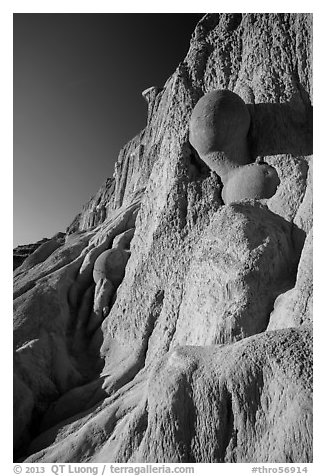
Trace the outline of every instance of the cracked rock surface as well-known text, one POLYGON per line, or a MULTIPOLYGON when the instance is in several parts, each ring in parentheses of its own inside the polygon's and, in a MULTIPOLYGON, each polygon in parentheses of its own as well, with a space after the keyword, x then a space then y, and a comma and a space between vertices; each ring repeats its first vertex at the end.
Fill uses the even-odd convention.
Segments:
POLYGON ((37 462, 203 462, 257 462, 300 463, 312 461, 312 141, 311 55, 312 17, 307 14, 208 14, 199 22, 191 39, 188 54, 163 87, 150 88, 145 95, 149 105, 147 127, 122 149, 116 163, 114 177, 106 181, 69 226, 64 238, 45 241, 14 272, 14 444, 16 461, 37 462), (251 120, 246 141, 251 164, 263 162, 278 173, 279 185, 270 199, 244 199, 240 195, 224 205, 222 178, 203 161, 189 142, 189 125, 192 112, 199 99, 214 90, 230 90, 242 98, 251 120))

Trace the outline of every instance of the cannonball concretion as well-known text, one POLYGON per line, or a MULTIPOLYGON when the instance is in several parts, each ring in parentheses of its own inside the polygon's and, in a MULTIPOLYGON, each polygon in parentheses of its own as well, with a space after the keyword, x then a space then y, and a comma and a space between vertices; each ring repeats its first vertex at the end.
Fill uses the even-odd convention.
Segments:
POLYGON ((214 90, 205 95, 196 103, 191 116, 189 130, 189 141, 196 150, 202 160, 214 171, 219 175, 223 184, 222 197, 225 204, 246 199, 258 199, 269 198, 274 195, 280 182, 276 170, 272 167, 265 163, 251 163, 248 142, 248 134, 251 120, 250 114, 244 101, 236 94, 228 90, 214 90))
POLYGON ((125 268, 131 252, 118 248, 112 248, 101 253, 96 260, 94 264, 93 273, 93 278, 96 284, 100 279, 109 279, 113 284, 116 288, 122 282, 125 272, 125 268))

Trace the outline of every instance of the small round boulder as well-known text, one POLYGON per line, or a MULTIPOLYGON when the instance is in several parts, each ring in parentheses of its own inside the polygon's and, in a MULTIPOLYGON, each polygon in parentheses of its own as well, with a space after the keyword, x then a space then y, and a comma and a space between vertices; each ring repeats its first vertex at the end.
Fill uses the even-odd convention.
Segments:
POLYGON ((217 151, 226 151, 236 143, 241 144, 246 138, 250 124, 250 115, 244 101, 236 94, 228 90, 216 90, 206 94, 197 103, 192 113, 190 124, 189 140, 192 146, 196 149, 200 156, 205 155, 217 151))
POLYGON ((235 202, 247 199, 267 199, 272 197, 275 193, 280 181, 277 173, 275 169, 266 163, 256 163, 240 167, 231 172, 222 190, 222 198, 225 204, 229 204, 235 202))
POLYGON ((103 252, 101 255, 99 255, 95 262, 93 272, 93 278, 96 284, 100 279, 107 279, 111 281, 115 287, 119 285, 122 281, 125 273, 125 268, 131 252, 121 249, 117 248, 113 248, 103 252))

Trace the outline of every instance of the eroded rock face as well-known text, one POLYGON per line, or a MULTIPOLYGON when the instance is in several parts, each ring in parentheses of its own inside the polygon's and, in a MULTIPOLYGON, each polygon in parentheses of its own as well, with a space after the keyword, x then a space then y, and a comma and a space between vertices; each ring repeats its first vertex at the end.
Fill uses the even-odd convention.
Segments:
POLYGON ((194 251, 189 270, 185 278, 184 291, 175 333, 172 341, 172 345, 208 345, 231 342, 266 330, 269 317, 275 297, 293 275, 295 258, 292 248, 290 227, 288 223, 268 210, 253 204, 240 204, 222 207, 203 233, 194 251), (261 300, 255 299, 259 295, 265 297, 261 300))
MULTIPOLYGON (((187 56, 163 87, 147 90, 150 109, 146 128, 122 149, 117 162, 114 180, 102 187, 73 222, 64 244, 49 254, 45 253, 34 265, 15 273, 14 293, 15 403, 15 447, 17 458, 31 462, 312 462, 311 346, 312 294, 311 265, 312 228, 311 135, 311 16, 302 14, 208 14, 200 21, 194 33, 187 56), (189 131, 192 111, 205 94, 223 89, 242 112, 243 162, 229 168, 229 162, 238 158, 231 147, 220 146, 213 131, 208 153, 189 131), (117 264, 119 279, 115 280, 107 259, 111 255, 124 256, 117 264), (202 152, 212 155, 229 169, 215 171, 202 152), (258 189, 252 198, 252 182, 242 179, 245 174, 258 176, 258 189), (270 186, 259 188, 261 171, 270 186)), ((212 112, 210 123, 218 122, 212 112)), ((224 135, 229 145, 228 128, 224 135)))
POLYGON ((311 230, 306 239, 299 263, 296 282, 294 287, 285 293, 278 296, 274 304, 274 309, 271 314, 268 329, 272 330, 298 326, 311 323, 313 319, 313 283, 312 279, 313 275, 313 259, 312 247, 313 243, 311 230))
POLYGON ((58 434, 58 426, 44 433, 32 443, 33 454, 25 462, 56 462, 81 461, 88 454, 88 462, 170 462, 175 463, 198 462, 275 462, 312 461, 311 427, 312 421, 311 406, 311 336, 309 328, 299 328, 260 334, 231 345, 210 347, 186 346, 172 350, 159 360, 150 374, 134 380, 133 385, 123 388, 114 399, 107 399, 91 414, 80 414, 78 421, 65 421, 58 434), (97 448, 92 448, 90 436, 97 432, 97 448), (40 449, 47 443, 47 451, 40 449), (126 412, 130 415, 124 423, 126 412))
POLYGON ((103 223, 110 211, 113 207, 109 205, 111 199, 114 193, 115 180, 109 177, 94 196, 90 198, 89 202, 84 205, 80 213, 75 217, 73 221, 68 227, 66 231, 67 234, 71 234, 82 230, 86 230, 103 223))
POLYGON ((23 268, 20 268, 19 273, 24 269, 27 269, 32 267, 36 264, 45 260, 51 253, 64 244, 65 240, 65 234, 60 232, 50 239, 45 238, 33 244, 17 246, 13 251, 14 265, 14 270, 19 267, 24 263, 23 268))

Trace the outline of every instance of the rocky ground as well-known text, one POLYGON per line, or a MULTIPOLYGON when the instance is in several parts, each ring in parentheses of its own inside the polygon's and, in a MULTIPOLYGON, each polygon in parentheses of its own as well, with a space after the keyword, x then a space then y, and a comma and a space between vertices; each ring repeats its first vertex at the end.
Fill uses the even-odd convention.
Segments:
POLYGON ((208 14, 199 22, 192 36, 188 54, 165 84, 144 92, 148 105, 147 127, 123 148, 116 163, 114 177, 106 182, 69 226, 65 235, 45 241, 14 270, 14 443, 16 461, 41 462, 312 462, 312 98, 312 16, 304 14, 208 14), (213 90, 230 90, 243 100, 247 120, 242 145, 202 149, 195 140, 188 141, 191 114, 200 97, 213 90), (271 170, 278 179, 272 196, 266 196, 264 185, 252 193, 252 170, 271 170), (211 152, 219 164, 231 163, 232 175, 210 165, 211 152), (234 198, 238 188, 238 183, 244 196, 234 198))

